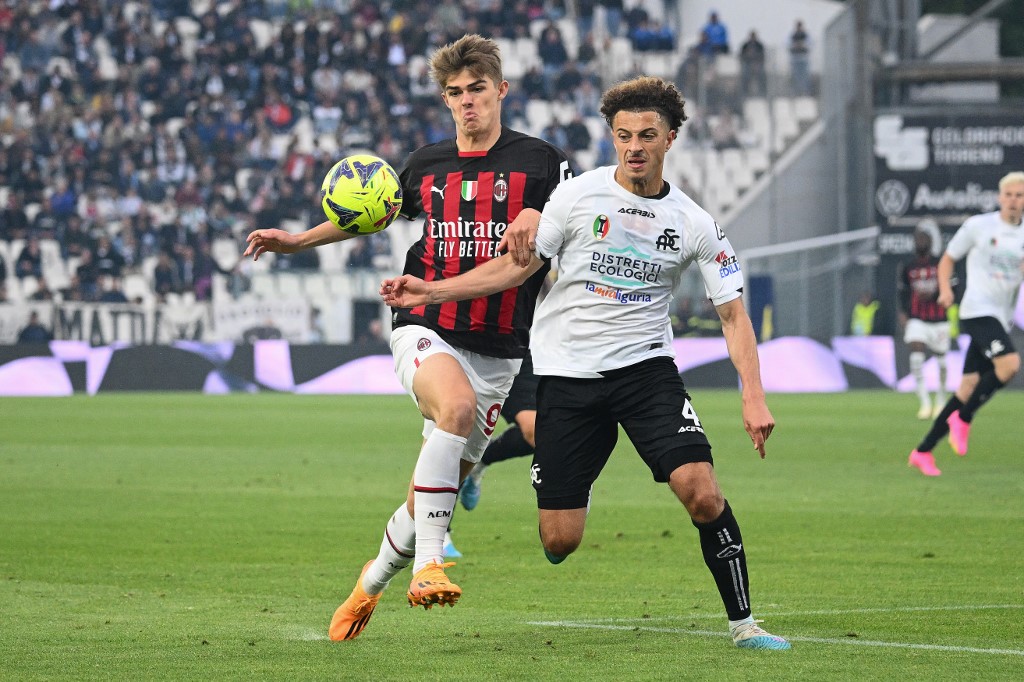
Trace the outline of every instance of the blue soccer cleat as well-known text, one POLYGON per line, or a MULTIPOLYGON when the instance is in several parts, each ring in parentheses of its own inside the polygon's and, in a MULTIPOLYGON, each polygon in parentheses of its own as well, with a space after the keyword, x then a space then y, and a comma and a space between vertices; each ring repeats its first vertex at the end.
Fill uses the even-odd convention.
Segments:
POLYGON ((443 556, 446 558, 459 558, 463 556, 461 552, 454 546, 450 533, 446 532, 444 537, 443 556))
POLYGON ((730 633, 736 646, 740 648, 768 650, 787 650, 792 647, 786 639, 769 633, 760 627, 754 620, 738 625, 731 629, 730 633))
POLYGON ((468 511, 475 509, 479 502, 481 494, 481 482, 475 479, 471 476, 467 476, 462 485, 459 492, 459 498, 464 509, 468 511))

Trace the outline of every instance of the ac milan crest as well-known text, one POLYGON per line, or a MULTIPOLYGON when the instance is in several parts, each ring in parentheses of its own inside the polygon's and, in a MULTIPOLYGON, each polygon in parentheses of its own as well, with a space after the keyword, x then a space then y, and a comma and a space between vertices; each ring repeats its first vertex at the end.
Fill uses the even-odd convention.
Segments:
POLYGON ((499 179, 494 182, 493 189, 493 195, 496 202, 503 202, 507 199, 509 192, 509 186, 507 181, 503 177, 499 177, 499 179))
POLYGON ((425 338, 421 338, 417 343, 417 348, 419 351, 423 351, 431 346, 431 341, 425 338))

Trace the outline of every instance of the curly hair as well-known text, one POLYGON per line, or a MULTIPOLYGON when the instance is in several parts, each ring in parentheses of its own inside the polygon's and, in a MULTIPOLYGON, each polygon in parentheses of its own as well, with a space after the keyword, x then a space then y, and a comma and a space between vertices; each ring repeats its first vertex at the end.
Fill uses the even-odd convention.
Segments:
POLYGON ((600 112, 610 127, 617 112, 624 111, 636 112, 653 111, 658 113, 668 122, 670 130, 677 131, 687 118, 685 114, 685 104, 683 96, 674 84, 654 76, 639 76, 629 80, 620 82, 605 92, 602 98, 600 112))
POLYGON ((477 78, 488 78, 498 85, 503 80, 500 50, 496 42, 476 34, 467 34, 454 42, 439 48, 431 55, 430 62, 431 76, 443 89, 450 78, 467 69, 477 78))

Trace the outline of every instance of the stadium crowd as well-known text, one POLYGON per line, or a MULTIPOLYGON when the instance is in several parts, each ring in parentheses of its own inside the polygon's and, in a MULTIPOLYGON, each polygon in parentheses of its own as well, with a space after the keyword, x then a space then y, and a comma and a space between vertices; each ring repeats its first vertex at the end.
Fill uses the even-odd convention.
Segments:
MULTIPOLYGON (((8 0, 0 5, 0 239, 20 247, 0 254, 0 288, 6 278, 34 278, 33 297, 79 300, 121 300, 118 282, 125 272, 144 271, 155 294, 186 291, 207 300, 213 274, 238 267, 215 259, 210 246, 218 238, 236 239, 254 225, 273 226, 290 219, 310 223, 321 178, 336 159, 355 150, 371 150, 399 168, 412 148, 453 136, 453 128, 426 70, 426 55, 468 31, 510 41, 534 41, 539 63, 515 82, 505 107, 510 122, 525 121, 529 100, 558 101, 576 113, 538 132, 571 155, 594 148, 589 164, 612 163, 610 143, 599 144, 582 120, 594 114, 603 87, 595 35, 629 37, 636 52, 677 49, 675 29, 651 19, 640 6, 625 11, 620 0, 577 0, 573 48, 558 29, 566 10, 560 2, 478 0, 400 1, 395 2, 247 0, 209 1, 8 0), (42 271, 39 242, 57 242, 70 279, 51 292, 42 271), (595 32, 595 9, 600 5, 605 23, 595 32), (534 39, 529 27, 544 24, 534 39)), ((716 16, 700 33, 715 44, 708 52, 699 43, 689 52, 709 65, 728 45, 724 27, 716 16)), ((679 83, 691 100, 696 94, 690 59, 680 71, 679 83)), ((282 257, 275 267, 317 267, 282 257)), ((732 145, 727 130, 713 144, 732 145)))

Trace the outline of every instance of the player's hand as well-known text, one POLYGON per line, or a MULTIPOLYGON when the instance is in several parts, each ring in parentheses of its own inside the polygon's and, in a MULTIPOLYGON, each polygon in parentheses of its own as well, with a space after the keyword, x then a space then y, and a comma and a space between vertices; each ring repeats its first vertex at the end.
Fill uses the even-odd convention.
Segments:
POLYGON ((775 427, 775 421, 764 400, 748 402, 744 401, 743 410, 743 417, 744 427, 752 441, 754 448, 759 454, 761 458, 765 459, 765 443, 775 427))
POLYGON ((520 267, 526 267, 531 263, 540 215, 536 210, 528 209, 521 212, 507 228, 498 245, 498 251, 503 253, 506 249, 511 255, 513 262, 520 267))
POLYGON ((937 298, 937 302, 944 308, 949 308, 954 302, 954 296, 953 291, 949 288, 945 288, 947 289, 941 290, 937 298))
POLYGON ((402 275, 398 277, 386 279, 382 281, 379 292, 385 304, 391 307, 402 308, 410 308, 429 303, 427 283, 420 279, 410 275, 402 275))
POLYGON ((246 238, 248 245, 242 257, 252 256, 254 261, 258 260, 261 255, 267 252, 286 253, 293 253, 301 249, 297 236, 281 229, 259 229, 251 232, 246 238))

